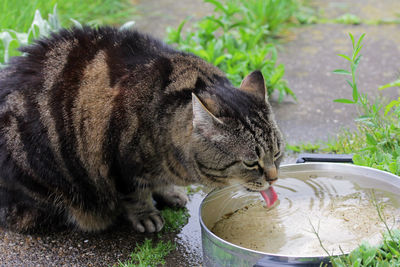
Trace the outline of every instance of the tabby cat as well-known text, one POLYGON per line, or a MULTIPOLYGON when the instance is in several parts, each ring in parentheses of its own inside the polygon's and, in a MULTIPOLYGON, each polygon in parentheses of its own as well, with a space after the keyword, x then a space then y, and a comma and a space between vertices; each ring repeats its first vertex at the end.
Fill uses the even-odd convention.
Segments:
POLYGON ((25 56, 14 57, 8 66, 0 71, 0 225, 5 228, 21 232, 36 230, 59 221, 85 231, 98 231, 108 228, 118 215, 124 214, 138 232, 153 232, 161 230, 164 223, 159 211, 155 208, 153 199, 174 206, 183 207, 187 201, 186 195, 177 189, 177 185, 200 183, 216 188, 238 183, 250 190, 261 191, 277 178, 277 170, 282 156, 283 144, 281 134, 274 120, 270 105, 265 101, 265 85, 261 72, 255 71, 246 77, 239 88, 235 88, 218 68, 191 54, 177 51, 157 40, 135 31, 103 27, 96 29, 85 27, 61 31, 21 49, 25 56))

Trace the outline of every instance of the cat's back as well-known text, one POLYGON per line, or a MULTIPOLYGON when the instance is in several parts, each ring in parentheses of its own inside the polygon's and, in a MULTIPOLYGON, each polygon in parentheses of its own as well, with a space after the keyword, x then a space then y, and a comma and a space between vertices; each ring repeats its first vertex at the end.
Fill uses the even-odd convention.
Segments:
MULTIPOLYGON (((104 161, 104 146, 108 141, 110 122, 115 121, 114 114, 124 113, 124 94, 120 94, 123 88, 137 88, 143 77, 142 67, 165 54, 176 53, 158 41, 135 31, 123 31, 110 27, 103 27, 96 29, 85 27, 81 29, 63 30, 21 49, 25 56, 14 57, 8 66, 0 71, 0 165, 3 167, 10 163, 10 170, 16 164, 25 172, 37 176, 36 172, 43 170, 55 170, 56 173, 47 173, 51 176, 91 176, 90 172, 104 161), (94 161, 97 165, 93 166, 94 161)), ((148 96, 147 92, 134 97, 140 101, 140 95, 148 96)))
POLYGON ((38 40, 33 44, 20 49, 25 55, 12 58, 9 66, 0 72, 0 90, 3 98, 4 96, 4 91, 16 90, 20 91, 29 90, 47 89, 51 88, 58 81, 62 78, 64 83, 79 83, 85 69, 93 60, 103 60, 108 67, 107 71, 111 74, 111 83, 116 81, 126 69, 135 65, 143 64, 157 57, 164 51, 170 53, 174 51, 157 40, 136 31, 130 31, 126 30, 122 31, 112 27, 103 27, 96 29, 88 27, 83 28, 63 29, 60 32, 52 34, 50 37, 38 40))
POLYGON ((210 64, 193 55, 177 51, 157 40, 135 31, 125 30, 121 31, 111 27, 101 27, 97 29, 86 27, 61 31, 21 49, 26 55, 13 58, 8 67, 0 71, 0 150, 16 153, 13 157, 20 165, 35 166, 35 170, 46 169, 53 164, 66 176, 93 176, 90 170, 105 169, 103 176, 107 176, 108 170, 103 166, 113 154, 116 147, 121 150, 126 139, 130 141, 138 126, 149 135, 154 134, 156 122, 162 122, 165 127, 176 121, 181 121, 181 114, 191 110, 192 91, 205 90, 217 80, 227 81, 222 72, 210 64), (42 158, 50 159, 52 162, 38 161, 25 164, 31 159, 37 159, 38 148, 42 158), (140 121, 135 127, 129 125, 136 121, 140 121))
POLYGON ((141 99, 140 96, 147 95, 153 81, 145 81, 149 77, 154 78, 154 72, 149 71, 147 65, 165 55, 173 54, 177 52, 157 40, 136 31, 125 30, 121 31, 112 27, 101 27, 97 29, 86 27, 81 28, 63 29, 47 38, 37 40, 33 44, 20 49, 25 55, 12 58, 7 67, 0 70, 0 120, 7 123, 2 126, 7 125, 11 117, 19 117, 23 121, 37 122, 43 125, 51 132, 57 131, 51 128, 67 128, 71 126, 73 120, 81 120, 76 115, 89 116, 93 115, 93 121, 103 115, 98 111, 106 109, 103 113, 111 113, 117 98, 128 96, 120 91, 130 90, 137 103, 145 103, 147 99, 141 99))

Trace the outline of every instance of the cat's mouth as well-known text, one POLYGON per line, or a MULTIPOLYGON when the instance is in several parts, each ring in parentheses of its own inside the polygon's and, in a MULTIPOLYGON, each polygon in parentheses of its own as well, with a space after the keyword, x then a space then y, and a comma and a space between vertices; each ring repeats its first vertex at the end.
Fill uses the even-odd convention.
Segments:
POLYGON ((245 187, 245 189, 249 192, 259 192, 263 198, 265 202, 267 207, 270 207, 277 201, 278 197, 278 196, 274 189, 272 185, 268 185, 268 187, 266 188, 261 189, 257 189, 245 187))
POLYGON ((243 185, 243 187, 249 192, 259 192, 265 190, 267 190, 270 186, 270 184, 268 183, 260 184, 262 183, 248 183, 243 185))
POLYGON ((259 192, 264 190, 266 189, 251 189, 247 187, 245 187, 245 190, 249 192, 259 192))

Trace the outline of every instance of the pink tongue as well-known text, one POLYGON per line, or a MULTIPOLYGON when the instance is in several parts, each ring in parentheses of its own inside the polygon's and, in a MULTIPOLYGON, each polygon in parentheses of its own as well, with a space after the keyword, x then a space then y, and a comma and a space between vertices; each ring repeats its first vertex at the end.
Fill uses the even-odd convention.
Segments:
POLYGON ((264 191, 262 191, 260 192, 266 203, 267 207, 271 207, 276 201, 278 198, 277 194, 271 185, 269 188, 264 191))

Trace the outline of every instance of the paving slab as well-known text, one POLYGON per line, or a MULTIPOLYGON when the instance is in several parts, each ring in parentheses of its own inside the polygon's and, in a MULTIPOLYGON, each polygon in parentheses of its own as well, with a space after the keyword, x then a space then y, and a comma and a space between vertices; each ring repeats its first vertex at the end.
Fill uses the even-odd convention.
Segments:
POLYGON ((169 27, 177 28, 184 19, 188 19, 187 23, 185 23, 184 30, 190 28, 191 25, 203 17, 211 14, 214 8, 210 3, 205 3, 201 0, 186 0, 182 1, 170 0, 135 0, 134 3, 136 4, 138 16, 135 22, 135 26, 139 29, 156 37, 162 39, 166 37, 166 28, 169 27))
POLYGON ((348 63, 336 54, 349 54, 353 51, 348 33, 352 33, 356 38, 365 32, 364 46, 361 51, 362 57, 358 70, 358 87, 360 92, 367 93, 371 100, 381 95, 387 99, 397 99, 399 92, 398 88, 392 88, 382 91, 378 91, 378 87, 395 80, 399 77, 400 65, 400 34, 400 25, 358 26, 331 24, 318 24, 309 26, 293 29, 291 41, 285 44, 279 54, 279 61, 285 65, 285 78, 288 82, 290 87, 298 97, 297 103, 289 99, 280 104, 274 103, 274 112, 288 143, 303 143, 321 141, 327 141, 329 137, 334 137, 344 128, 355 129, 354 119, 359 115, 355 105, 334 103, 333 100, 339 98, 352 98, 352 90, 345 81, 348 76, 333 74, 333 69, 350 69, 348 63))
POLYGON ((387 21, 397 19, 399 18, 400 10, 400 2, 397 0, 329 0, 310 0, 309 4, 318 11, 323 18, 331 19, 335 19, 344 14, 352 14, 357 16, 363 20, 372 21, 385 20, 387 21))

